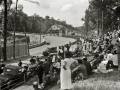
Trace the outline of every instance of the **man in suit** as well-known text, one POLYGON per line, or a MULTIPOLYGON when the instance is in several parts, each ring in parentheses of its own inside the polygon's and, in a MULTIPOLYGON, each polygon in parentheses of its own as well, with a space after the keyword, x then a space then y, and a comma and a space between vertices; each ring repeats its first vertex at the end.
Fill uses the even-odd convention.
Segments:
POLYGON ((41 62, 39 62, 39 67, 38 74, 39 84, 42 84, 43 82, 42 77, 43 79, 43 71, 44 71, 43 67, 43 63, 41 62))
POLYGON ((45 76, 49 74, 50 68, 50 64, 47 59, 45 59, 44 68, 45 76))

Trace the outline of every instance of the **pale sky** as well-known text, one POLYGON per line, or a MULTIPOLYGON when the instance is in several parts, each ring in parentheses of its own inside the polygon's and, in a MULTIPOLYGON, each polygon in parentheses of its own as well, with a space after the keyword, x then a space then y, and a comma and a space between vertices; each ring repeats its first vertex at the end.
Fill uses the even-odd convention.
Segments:
MULTIPOLYGON (((76 26, 80 26, 84 24, 83 23, 85 22, 81 21, 82 16, 83 18, 85 14, 85 11, 87 8, 89 4, 88 1, 90 0, 34 0, 32 1, 36 1, 40 3, 40 5, 38 5, 34 3, 28 2, 25 0, 19 0, 18 3, 18 4, 22 4, 24 8, 23 7, 23 11, 29 15, 33 15, 35 13, 41 16, 42 17, 48 16, 47 15, 56 19, 65 20, 66 20, 67 23, 72 25, 76 27, 76 26)), ((13 0, 14 2, 17 0, 13 0)))

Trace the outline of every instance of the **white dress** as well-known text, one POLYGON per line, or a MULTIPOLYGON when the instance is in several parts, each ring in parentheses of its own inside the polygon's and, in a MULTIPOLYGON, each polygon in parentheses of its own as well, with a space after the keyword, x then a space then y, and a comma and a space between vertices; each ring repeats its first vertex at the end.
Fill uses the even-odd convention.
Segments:
POLYGON ((61 85, 61 89, 71 89, 72 88, 71 75, 70 65, 74 62, 74 59, 70 58, 65 58, 67 59, 61 60, 61 70, 60 77, 61 85), (65 63, 66 61, 66 66, 67 70, 65 70, 64 71, 63 66, 65 63))

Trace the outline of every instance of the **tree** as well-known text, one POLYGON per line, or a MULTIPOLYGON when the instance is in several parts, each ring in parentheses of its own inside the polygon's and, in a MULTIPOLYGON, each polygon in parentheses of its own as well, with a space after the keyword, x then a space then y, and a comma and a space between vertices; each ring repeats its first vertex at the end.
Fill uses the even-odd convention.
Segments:
MULTIPOLYGON (((98 34, 100 30, 104 30, 102 32, 104 33, 108 31, 111 31, 117 27, 117 23, 116 25, 117 19, 116 20, 117 15, 116 17, 115 12, 112 8, 116 5, 116 3, 119 1, 115 0, 91 0, 90 3, 89 8, 88 6, 89 14, 89 21, 88 25, 89 25, 89 29, 96 29, 98 30, 98 34), (92 25, 89 24, 91 24, 92 22, 92 25), (116 27, 113 27, 114 26, 116 27)), ((86 24, 86 20, 87 18, 84 19, 84 20, 86 24)), ((87 13, 85 13, 85 18, 87 15, 87 13)))

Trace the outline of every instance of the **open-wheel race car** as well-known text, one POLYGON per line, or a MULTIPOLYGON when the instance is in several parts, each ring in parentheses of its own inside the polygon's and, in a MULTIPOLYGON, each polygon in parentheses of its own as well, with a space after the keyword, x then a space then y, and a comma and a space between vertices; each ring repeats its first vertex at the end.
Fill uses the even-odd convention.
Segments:
POLYGON ((4 67, 3 72, 0 76, 0 90, 10 90, 17 87, 22 84, 24 83, 37 74, 39 66, 37 63, 32 65, 27 64, 23 67, 12 65, 8 65, 4 67))

